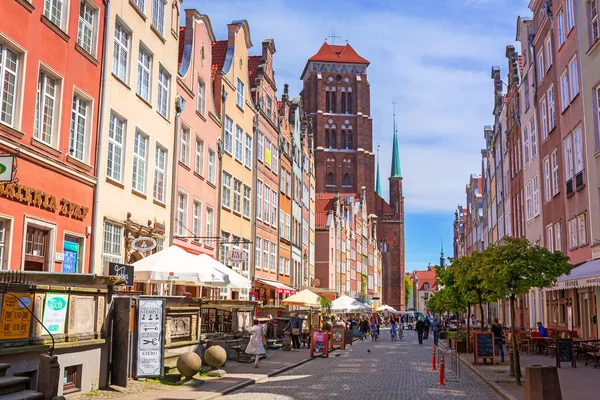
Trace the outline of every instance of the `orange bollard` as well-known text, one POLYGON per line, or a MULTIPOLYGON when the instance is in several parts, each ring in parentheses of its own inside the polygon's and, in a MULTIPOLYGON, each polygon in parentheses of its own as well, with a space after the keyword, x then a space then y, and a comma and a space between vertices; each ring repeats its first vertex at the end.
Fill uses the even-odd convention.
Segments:
POLYGON ((439 367, 440 375, 440 380, 438 384, 441 385, 445 385, 444 381, 445 377, 444 374, 445 374, 444 355, 445 354, 442 354, 440 360, 440 369, 439 367))
POLYGON ((432 366, 431 370, 434 371, 436 370, 436 360, 435 351, 435 347, 436 346, 432 347, 432 366))

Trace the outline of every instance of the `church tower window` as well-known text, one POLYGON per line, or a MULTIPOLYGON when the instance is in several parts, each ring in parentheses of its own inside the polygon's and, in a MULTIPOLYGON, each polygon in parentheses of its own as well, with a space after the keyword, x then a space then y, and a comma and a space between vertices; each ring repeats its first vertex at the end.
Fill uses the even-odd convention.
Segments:
POLYGON ((325 147, 328 148, 330 143, 330 134, 329 129, 326 129, 325 132, 325 147))
POLYGON ((341 91, 341 100, 340 98, 341 104, 341 113, 344 114, 346 113, 346 95, 345 88, 342 88, 341 91))
POLYGON ((343 186, 350 186, 350 179, 349 174, 346 173, 344 176, 343 181, 343 186))
POLYGON ((327 185, 329 186, 333 186, 334 184, 334 179, 333 172, 332 174, 331 172, 327 174, 327 185))
POLYGON ((330 91, 329 87, 326 87, 325 111, 327 113, 331 112, 330 111, 330 91))
POLYGON ((341 147, 342 149, 346 149, 346 132, 343 128, 341 131, 341 147))
POLYGON ((331 108, 329 112, 334 113, 334 114, 337 113, 336 94, 336 87, 334 86, 331 91, 331 108))
POLYGON ((329 148, 337 148, 336 135, 335 129, 334 127, 331 131, 331 140, 329 148))
POLYGON ((352 92, 351 88, 348 88, 347 99, 347 112, 348 114, 352 114, 352 92))
POLYGON ((349 149, 353 149, 353 143, 352 130, 350 127, 347 132, 347 148, 349 149))

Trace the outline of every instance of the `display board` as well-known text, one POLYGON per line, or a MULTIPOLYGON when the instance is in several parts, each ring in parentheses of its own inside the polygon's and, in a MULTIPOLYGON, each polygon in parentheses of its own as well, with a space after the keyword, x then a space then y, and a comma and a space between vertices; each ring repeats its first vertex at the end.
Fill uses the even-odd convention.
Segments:
POLYGON ((66 323, 69 294, 57 293, 46 293, 44 305, 43 316, 42 323, 51 334, 60 334, 64 333, 65 323, 66 323))
POLYGON ((314 330, 311 332, 310 355, 312 358, 316 354, 324 354, 327 358, 329 351, 329 346, 328 331, 324 330, 314 330))
POLYGON ((2 297, 2 307, 0 317, 0 340, 28 339, 31 325, 31 315, 30 311, 34 311, 31 306, 33 301, 33 294, 15 293, 5 293, 2 297))
POLYGON ((572 367, 576 367, 576 362, 574 354, 574 344, 572 338, 566 338, 564 339, 558 339, 556 345, 556 365, 559 369, 562 362, 570 362, 572 367))
POLYGON ((163 377, 164 337, 165 299, 157 298, 140 298, 139 300, 138 313, 138 322, 137 326, 138 334, 136 369, 136 377, 163 377))
POLYGON ((352 326, 352 337, 355 338, 361 338, 360 326, 357 324, 356 324, 352 326))
POLYGON ((341 349, 345 349, 345 327, 341 326, 335 326, 331 328, 331 349, 332 349, 336 347, 340 347, 341 349))
POLYGON ((353 331, 349 329, 347 330, 345 330, 345 332, 344 339, 345 345, 353 345, 353 331))
POLYGON ((491 359, 493 364, 495 364, 495 355, 494 336, 492 332, 476 332, 474 340, 474 363, 477 364, 480 359, 491 359))
POLYGON ((131 288, 134 284, 134 266, 130 265, 123 264, 111 262, 109 262, 109 276, 118 276, 125 280, 125 285, 131 288))

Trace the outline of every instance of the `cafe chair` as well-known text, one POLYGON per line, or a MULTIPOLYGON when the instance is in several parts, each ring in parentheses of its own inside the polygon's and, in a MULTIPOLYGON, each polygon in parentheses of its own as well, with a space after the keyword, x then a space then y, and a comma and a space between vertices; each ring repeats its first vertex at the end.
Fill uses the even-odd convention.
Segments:
POLYGON ((594 363, 594 368, 598 367, 600 364, 600 356, 596 347, 592 345, 584 343, 583 342, 581 346, 586 356, 586 366, 593 361, 594 363))
POLYGON ((527 351, 527 354, 531 354, 531 342, 529 338, 527 337, 527 333, 523 331, 522 330, 519 334, 518 341, 519 350, 522 352, 527 351))

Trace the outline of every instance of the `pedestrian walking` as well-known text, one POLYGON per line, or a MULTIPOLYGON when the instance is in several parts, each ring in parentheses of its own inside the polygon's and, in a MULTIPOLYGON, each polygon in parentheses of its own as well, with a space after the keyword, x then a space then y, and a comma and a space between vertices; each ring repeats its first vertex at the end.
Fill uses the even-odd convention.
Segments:
POLYGON ((415 329, 417 332, 419 344, 422 345, 423 343, 423 334, 425 326, 425 325, 422 319, 419 317, 415 325, 415 329))
POLYGON ((428 339, 429 332, 430 328, 431 322, 427 316, 425 317, 424 326, 424 339, 428 339))
POLYGON ((368 333, 370 328, 369 323, 364 315, 360 324, 361 340, 362 343, 364 339, 365 338, 367 333, 368 333))
POLYGON ((292 351, 299 351, 300 347, 300 342, 299 337, 302 332, 302 322, 299 317, 295 314, 290 314, 290 320, 284 329, 284 331, 290 331, 292 339, 292 351))
POLYGON ((264 346, 266 344, 266 340, 265 333, 263 327, 259 323, 258 319, 253 319, 253 325, 251 329, 251 336, 246 349, 244 353, 255 355, 254 366, 257 369, 259 363, 260 355, 266 354, 264 346))
POLYGON ((437 317, 434 317, 434 319, 432 323, 432 328, 434 339, 434 345, 437 346, 438 346, 439 337, 439 333, 442 327, 441 323, 440 322, 437 317))
POLYGON ((502 326, 499 322, 498 318, 494 316, 492 320, 491 330, 494 336, 495 345, 501 357, 501 362, 504 362, 503 338, 503 330, 502 326))

